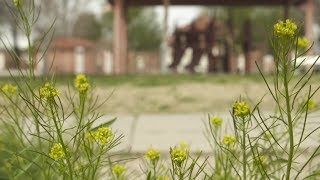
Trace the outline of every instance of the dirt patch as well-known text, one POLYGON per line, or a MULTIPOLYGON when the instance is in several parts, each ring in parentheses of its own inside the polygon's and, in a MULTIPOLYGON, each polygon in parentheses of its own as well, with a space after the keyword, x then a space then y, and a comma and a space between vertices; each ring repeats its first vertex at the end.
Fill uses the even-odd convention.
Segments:
POLYGON ((267 110, 272 110, 273 105, 272 100, 265 86, 261 83, 233 84, 223 84, 201 83, 189 83, 187 84, 173 85, 167 86, 145 87, 140 87, 128 85, 116 86, 116 88, 110 87, 97 87, 96 93, 102 97, 106 97, 113 92, 110 98, 105 105, 103 105, 101 110, 105 112, 138 114, 143 113, 176 113, 199 112, 216 112, 228 110, 234 101, 240 98, 245 99, 252 103, 252 106, 260 100, 265 95, 262 105, 267 110))

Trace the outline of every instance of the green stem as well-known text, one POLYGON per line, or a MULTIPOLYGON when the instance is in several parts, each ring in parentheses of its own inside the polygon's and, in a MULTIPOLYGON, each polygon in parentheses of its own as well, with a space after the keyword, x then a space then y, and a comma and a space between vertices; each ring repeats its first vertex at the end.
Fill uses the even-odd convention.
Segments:
MULTIPOLYGON (((216 174, 218 171, 219 175, 221 171, 220 170, 220 164, 218 160, 219 159, 218 154, 218 148, 214 148, 213 150, 214 152, 213 151, 214 155, 215 167, 216 174)), ((218 133, 217 134, 217 129, 215 129, 214 128, 213 133, 214 138, 216 138, 218 133)), ((215 147, 218 146, 216 142, 215 147)))
POLYGON ((31 33, 31 28, 25 13, 23 9, 20 6, 18 9, 24 25, 25 34, 27 38, 28 46, 28 63, 29 69, 28 67, 29 73, 29 79, 35 78, 34 77, 33 60, 32 60, 31 37, 30 39, 31 33))
MULTIPOLYGON (((79 94, 80 104, 80 110, 79 108, 80 112, 79 122, 76 132, 77 136, 80 136, 79 139, 80 139, 79 144, 81 141, 82 137, 82 133, 79 133, 79 129, 80 131, 83 127, 83 123, 82 120, 83 122, 84 111, 86 96, 86 94, 79 93, 81 94, 79 94)), ((77 139, 77 137, 75 137, 74 140, 73 146, 76 143, 77 139)), ((79 146, 79 145, 78 143, 76 150, 77 153, 79 146)))
POLYGON ((97 170, 98 170, 101 159, 101 157, 103 153, 103 147, 100 148, 100 153, 99 153, 96 165, 93 170, 92 175, 92 179, 91 177, 92 180, 96 178, 95 177, 97 170))
MULTIPOLYGON (((55 114, 53 110, 52 104, 54 101, 53 99, 49 99, 48 101, 52 117, 57 133, 59 141, 61 144, 64 152, 68 157, 68 154, 66 146, 64 143, 62 136, 62 134, 59 127, 58 126, 55 114)), ((68 176, 70 176, 70 180, 74 179, 73 178, 73 173, 71 163, 69 157, 66 158, 66 159, 70 175, 68 176)))
POLYGON ((183 180, 184 178, 183 177, 184 175, 182 171, 182 167, 179 167, 179 180, 183 180))
POLYGON ((228 163, 229 159, 229 152, 227 152, 226 157, 226 164, 224 174, 224 178, 227 178, 229 173, 229 167, 228 163))
POLYGON ((246 170, 247 166, 246 148, 246 132, 245 127, 246 129, 245 123, 245 119, 243 116, 242 121, 243 125, 242 134, 243 138, 242 136, 242 145, 243 161, 243 180, 246 180, 246 176, 247 174, 246 170))
POLYGON ((154 179, 157 179, 156 169, 156 165, 155 161, 152 162, 153 166, 154 176, 153 175, 154 179))
POLYGON ((292 163, 294 150, 294 142, 293 131, 293 127, 291 113, 290 99, 289 92, 287 74, 287 70, 288 63, 287 63, 284 61, 283 71, 284 81, 285 94, 287 114, 288 123, 289 139, 290 137, 289 146, 289 154, 287 166, 286 176, 286 180, 288 180, 290 179, 290 175, 292 163))
POLYGON ((28 44, 28 59, 29 71, 29 75, 30 79, 34 77, 33 61, 32 59, 31 50, 31 44, 30 35, 29 32, 27 36, 28 44))

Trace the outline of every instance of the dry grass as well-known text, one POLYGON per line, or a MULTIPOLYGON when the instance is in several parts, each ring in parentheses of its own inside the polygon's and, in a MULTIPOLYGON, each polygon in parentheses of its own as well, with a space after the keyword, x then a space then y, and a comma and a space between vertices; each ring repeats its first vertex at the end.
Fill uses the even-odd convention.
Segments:
POLYGON ((250 82, 251 83, 243 83, 239 84, 229 83, 220 84, 204 83, 189 83, 174 85, 169 85, 150 87, 143 87, 128 85, 113 87, 97 87, 97 92, 100 96, 105 97, 115 91, 102 109, 104 112, 125 113, 135 114, 146 113, 183 113, 198 112, 227 111, 232 103, 241 96, 242 98, 247 99, 250 95, 250 99, 254 104, 258 102, 262 96, 266 95, 263 101, 263 107, 267 110, 272 110, 273 104, 271 96, 267 94, 267 90, 263 84, 250 82))

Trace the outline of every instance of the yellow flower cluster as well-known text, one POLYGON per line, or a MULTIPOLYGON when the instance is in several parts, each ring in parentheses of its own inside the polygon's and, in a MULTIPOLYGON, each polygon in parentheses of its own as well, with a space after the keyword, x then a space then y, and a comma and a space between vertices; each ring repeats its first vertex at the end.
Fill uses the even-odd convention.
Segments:
POLYGON ((309 43, 307 38, 305 37, 298 37, 298 42, 297 43, 298 47, 302 48, 306 48, 308 44, 309 43))
POLYGON ((243 118, 247 116, 247 114, 248 116, 250 112, 250 108, 249 106, 246 102, 242 101, 239 102, 237 101, 232 105, 233 109, 233 113, 235 116, 243 118))
POLYGON ((45 85, 39 89, 40 98, 48 98, 46 99, 54 98, 54 97, 59 95, 59 91, 57 89, 56 90, 52 84, 47 82, 48 83, 43 84, 45 85))
POLYGON ((112 131, 110 127, 101 127, 103 128, 98 128, 98 130, 91 132, 86 133, 86 135, 88 139, 93 141, 93 140, 101 144, 102 145, 104 145, 110 142, 113 136, 113 135, 112 131))
POLYGON ((305 99, 303 103, 304 107, 305 105, 305 110, 307 107, 309 111, 313 110, 315 107, 316 106, 314 101, 311 99, 307 100, 309 99, 305 99))
POLYGON ((157 161, 160 157, 160 153, 159 150, 153 148, 149 148, 144 157, 148 159, 152 162, 153 162, 157 161))
POLYGON ((181 167, 182 164, 186 159, 189 153, 188 146, 184 143, 180 143, 180 145, 170 149, 171 160, 178 166, 181 167))
POLYGON ((86 93, 87 91, 90 87, 90 85, 86 76, 82 74, 78 74, 80 75, 77 75, 74 81, 75 88, 77 88, 80 93, 86 93))
POLYGON ((64 151, 63 150, 62 145, 59 143, 55 143, 52 147, 49 154, 49 157, 55 160, 58 160, 64 157, 65 155, 64 151))
POLYGON ((17 91, 17 87, 10 84, 6 84, 2 87, 2 91, 8 95, 12 95, 13 94, 17 91))
POLYGON ((288 19, 284 22, 280 20, 274 25, 274 34, 279 37, 293 37, 297 29, 297 27, 296 23, 289 19, 288 19))
POLYGON ((222 143, 223 144, 229 146, 235 143, 236 141, 236 137, 232 135, 228 134, 226 134, 223 136, 222 143))
POLYGON ((222 118, 218 117, 213 117, 210 119, 210 123, 215 126, 220 126, 222 123, 222 118))
POLYGON ((117 164, 112 167, 112 171, 116 174, 117 177, 121 176, 126 169, 125 167, 117 164))

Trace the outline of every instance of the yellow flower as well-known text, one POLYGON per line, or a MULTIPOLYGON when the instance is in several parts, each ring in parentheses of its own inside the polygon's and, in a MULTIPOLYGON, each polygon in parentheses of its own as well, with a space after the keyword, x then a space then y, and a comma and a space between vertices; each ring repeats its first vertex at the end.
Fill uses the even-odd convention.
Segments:
POLYGON ((232 135, 228 134, 226 134, 223 136, 222 143, 223 144, 229 146, 235 143, 236 141, 236 137, 232 135))
POLYGON ((23 3, 23 0, 13 0, 14 5, 17 7, 21 7, 23 3))
POLYGON ((248 116, 250 112, 250 108, 249 106, 246 102, 242 101, 239 102, 237 101, 232 105, 233 109, 233 113, 235 116, 243 118, 247 116, 247 114, 248 116))
POLYGON ((256 166, 260 164, 264 164, 266 160, 265 156, 261 155, 256 155, 253 162, 253 165, 256 166))
POLYGON ((117 177, 121 176, 126 169, 125 167, 117 164, 112 167, 112 171, 116 174, 117 177))
POLYGON ((8 95, 12 95, 13 94, 17 91, 17 87, 10 84, 6 84, 2 87, 2 91, 8 95))
POLYGON ((272 138, 272 136, 270 132, 266 131, 263 135, 263 139, 264 138, 267 140, 272 138))
POLYGON ((311 99, 307 100, 309 99, 305 99, 303 103, 303 107, 304 105, 306 110, 307 107, 309 111, 313 110, 315 107, 316 106, 314 101, 311 99))
POLYGON ((179 143, 180 148, 183 149, 188 149, 188 144, 182 141, 179 143))
POLYGON ((186 159, 189 153, 189 151, 187 145, 184 143, 183 143, 178 146, 173 147, 175 148, 170 148, 170 151, 171 159, 177 166, 181 167, 182 164, 186 159))
POLYGON ((297 42, 298 47, 302 48, 306 48, 308 44, 309 43, 307 38, 305 37, 298 37, 298 44, 297 42))
POLYGON ((171 179, 167 176, 158 176, 157 180, 169 180, 171 179))
POLYGON ((222 123, 222 118, 218 117, 211 117, 210 121, 212 125, 216 126, 220 126, 222 123))
POLYGON ((90 87, 90 85, 86 76, 82 74, 78 74, 80 75, 77 75, 74 81, 75 88, 77 88, 80 93, 86 93, 87 91, 90 87))
POLYGON ((54 98, 54 97, 59 95, 59 91, 56 89, 54 87, 51 83, 47 82, 48 83, 45 83, 43 87, 39 88, 40 99, 41 98, 48 98, 46 99, 54 98))
POLYGON ((148 159, 153 162, 154 162, 160 158, 160 154, 159 150, 151 148, 149 148, 144 157, 148 159))
POLYGON ((284 22, 280 20, 274 25, 274 34, 279 37, 293 37, 297 29, 297 27, 296 23, 289 19, 288 19, 284 22))
POLYGON ((100 128, 97 128, 99 129, 93 132, 90 132, 86 133, 86 137, 91 141, 93 140, 101 144, 102 145, 104 145, 110 142, 113 136, 113 135, 112 131, 110 127, 104 127, 100 128))
POLYGON ((65 155, 65 154, 63 150, 62 145, 59 143, 55 143, 52 147, 49 154, 49 157, 57 161, 58 160, 64 157, 65 155))
POLYGON ((262 163, 264 163, 266 159, 265 156, 261 155, 259 157, 258 155, 258 160, 262 163))

